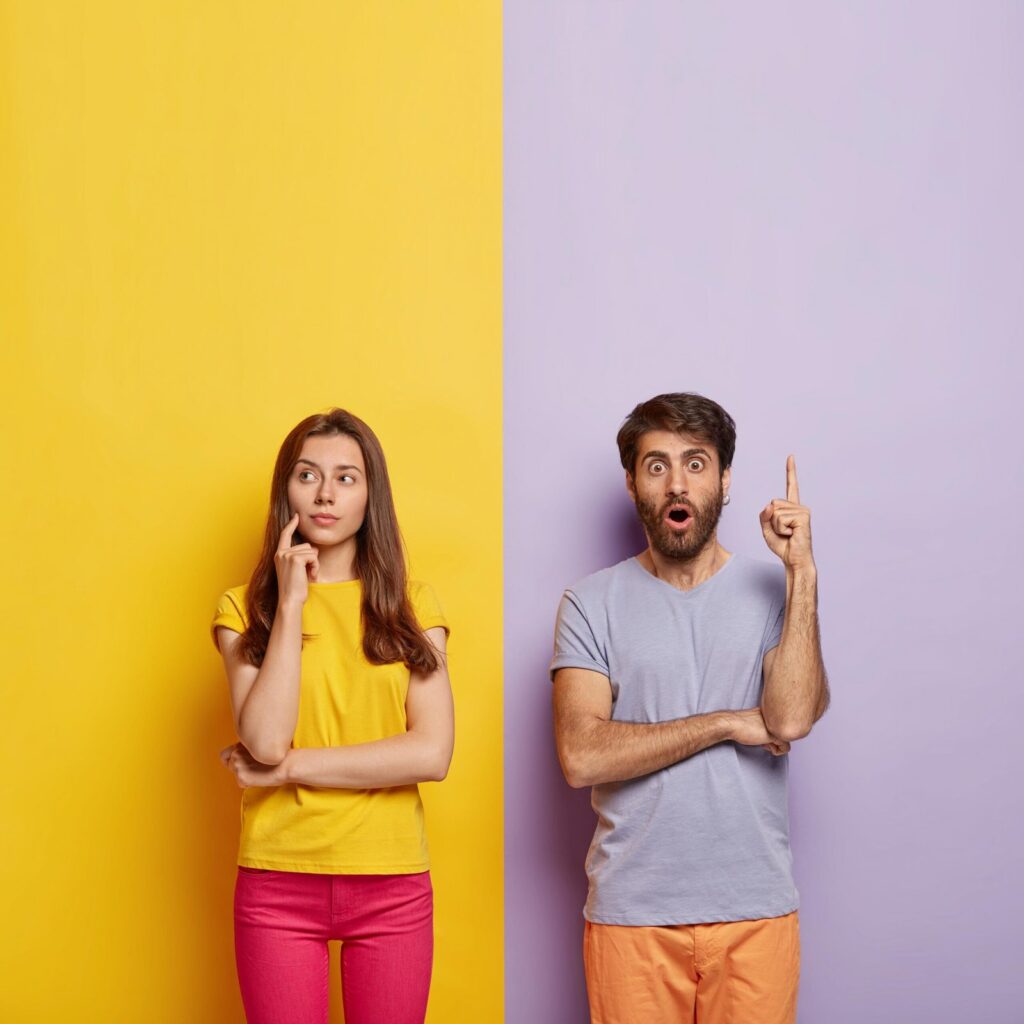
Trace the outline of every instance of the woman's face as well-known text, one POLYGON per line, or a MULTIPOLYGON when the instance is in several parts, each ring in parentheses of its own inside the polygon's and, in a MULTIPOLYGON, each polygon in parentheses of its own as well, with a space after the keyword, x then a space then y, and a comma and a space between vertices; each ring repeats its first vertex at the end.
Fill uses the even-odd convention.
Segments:
POLYGON ((319 547, 334 545, 347 541, 357 533, 364 520, 368 494, 365 466, 360 446, 354 438, 343 435, 313 436, 306 439, 288 481, 288 496, 291 512, 299 514, 298 531, 306 541, 319 547))

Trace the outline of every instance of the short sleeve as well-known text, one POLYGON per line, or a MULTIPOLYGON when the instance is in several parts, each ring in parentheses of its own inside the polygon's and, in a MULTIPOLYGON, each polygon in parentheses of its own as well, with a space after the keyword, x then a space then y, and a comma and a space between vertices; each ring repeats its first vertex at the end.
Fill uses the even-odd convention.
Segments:
POLYGON ((211 635, 214 645, 218 647, 216 629, 220 626, 224 626, 238 633, 243 633, 246 628, 246 619, 244 603, 244 599, 238 588, 223 593, 218 601, 215 613, 211 625, 211 635))
POLYGON ((572 667, 588 669, 610 677, 610 672, 606 651, 596 636, 581 601, 572 590, 567 590, 563 595, 558 611, 555 630, 554 655, 549 670, 552 680, 557 669, 572 667))
POLYGON ((444 628, 446 633, 450 633, 450 628, 438 598, 432 587, 425 583, 413 581, 410 585, 410 598, 417 621, 423 631, 440 626, 444 628))

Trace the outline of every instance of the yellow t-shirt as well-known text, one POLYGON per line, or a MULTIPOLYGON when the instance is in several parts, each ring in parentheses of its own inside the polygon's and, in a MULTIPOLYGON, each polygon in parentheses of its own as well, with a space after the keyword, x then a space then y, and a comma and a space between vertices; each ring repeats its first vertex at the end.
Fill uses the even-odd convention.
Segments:
MULTIPOLYGON (((417 785, 372 789, 330 789, 291 784, 278 787, 250 787, 243 791, 241 835, 238 864, 249 867, 301 872, 351 874, 402 874, 426 871, 429 866, 422 805, 417 785)), ((311 584, 301 618, 304 640, 301 657, 299 713, 292 746, 299 748, 352 745, 406 732, 407 725, 405 706, 410 673, 403 663, 369 664, 362 651, 360 580, 311 584)), ((221 625, 240 633, 246 628, 245 584, 223 593, 211 626, 216 644, 216 628, 221 625)), ((431 587, 414 581, 408 586, 413 608, 422 629, 448 625, 431 587)))

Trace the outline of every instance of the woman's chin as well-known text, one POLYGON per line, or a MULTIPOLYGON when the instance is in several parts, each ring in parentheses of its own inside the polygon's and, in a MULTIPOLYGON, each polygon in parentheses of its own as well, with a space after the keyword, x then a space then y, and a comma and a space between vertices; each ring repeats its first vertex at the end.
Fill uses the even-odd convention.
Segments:
POLYGON ((312 524, 305 535, 308 542, 322 549, 341 545, 353 540, 355 534, 340 530, 336 527, 322 527, 312 524))

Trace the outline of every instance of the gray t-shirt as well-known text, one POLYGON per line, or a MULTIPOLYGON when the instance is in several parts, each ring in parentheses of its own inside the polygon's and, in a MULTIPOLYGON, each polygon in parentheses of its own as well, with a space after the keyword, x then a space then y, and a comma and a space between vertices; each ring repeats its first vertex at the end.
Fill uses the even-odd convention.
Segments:
MULTIPOLYGON (((787 756, 726 740, 680 762, 637 779, 593 786, 592 804, 599 820, 586 862, 590 890, 583 916, 591 922, 622 925, 669 925, 757 919, 785 915, 798 907, 788 835, 787 756)), ((780 642, 786 593, 784 568, 735 554, 714 575, 690 591, 681 591, 647 572, 635 557, 589 576, 565 592, 559 609, 551 673, 568 666, 589 669, 609 677, 612 694, 612 721, 655 723, 717 710, 751 708, 760 704, 763 654, 780 642)))

